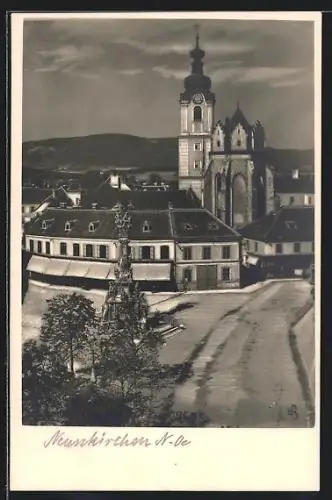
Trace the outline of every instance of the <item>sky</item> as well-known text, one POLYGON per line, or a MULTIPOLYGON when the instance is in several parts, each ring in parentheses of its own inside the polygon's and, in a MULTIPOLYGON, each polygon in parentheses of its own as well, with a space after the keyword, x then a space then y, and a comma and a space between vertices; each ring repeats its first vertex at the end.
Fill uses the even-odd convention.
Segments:
MULTIPOLYGON (((194 44, 196 20, 170 19, 165 20, 119 19, 60 19, 51 21, 24 21, 23 71, 23 140, 81 136, 104 133, 123 133, 146 137, 175 137, 179 134, 180 118, 179 96, 183 89, 183 80, 191 71, 189 52, 194 44)), ((312 148, 314 140, 314 64, 313 21, 199 20, 200 44, 205 51, 204 71, 212 80, 212 89, 216 96, 215 121, 224 119, 235 111, 237 100, 250 123, 260 120, 266 131, 267 144, 274 147, 303 149, 312 148)))

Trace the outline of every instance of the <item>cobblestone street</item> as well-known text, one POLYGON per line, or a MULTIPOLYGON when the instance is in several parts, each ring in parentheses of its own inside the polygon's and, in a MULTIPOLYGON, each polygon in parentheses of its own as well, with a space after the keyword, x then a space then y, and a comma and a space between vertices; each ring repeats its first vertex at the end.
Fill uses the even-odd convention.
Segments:
MULTIPOLYGON (((288 338, 289 328, 296 312, 303 306, 310 294, 310 289, 305 282, 290 281, 282 283, 276 283, 251 298, 234 314, 228 316, 216 324, 207 343, 193 364, 193 376, 175 390, 173 411, 201 411, 208 417, 211 426, 254 427, 306 427, 306 407, 297 373, 297 368, 293 360, 288 338)), ((307 355, 313 363, 314 349, 308 349, 307 355)))

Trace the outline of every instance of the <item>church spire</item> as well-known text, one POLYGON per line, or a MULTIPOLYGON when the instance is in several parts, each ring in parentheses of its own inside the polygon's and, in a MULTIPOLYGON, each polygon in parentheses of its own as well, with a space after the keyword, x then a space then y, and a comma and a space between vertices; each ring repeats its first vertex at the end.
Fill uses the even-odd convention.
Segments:
POLYGON ((194 49, 190 51, 190 55, 193 61, 192 62, 192 74, 198 74, 202 75, 203 73, 203 64, 202 60, 205 56, 205 52, 200 48, 199 43, 199 25, 195 25, 196 35, 195 40, 196 38, 196 43, 194 49))

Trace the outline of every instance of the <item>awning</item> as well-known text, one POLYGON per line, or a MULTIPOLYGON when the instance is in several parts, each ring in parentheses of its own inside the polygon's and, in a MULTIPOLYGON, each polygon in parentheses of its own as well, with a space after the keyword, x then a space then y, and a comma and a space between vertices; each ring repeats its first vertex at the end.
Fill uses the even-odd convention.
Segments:
POLYGON ((49 262, 48 266, 44 272, 48 275, 59 276, 63 276, 66 274, 66 270, 68 269, 70 262, 69 260, 61 259, 50 259, 49 262))
POLYGON ((66 271, 66 276, 75 277, 84 277, 87 275, 89 268, 89 262, 79 261, 71 261, 67 270, 66 271))
POLYGON ((247 258, 247 264, 253 265, 253 266, 257 265, 259 258, 254 256, 249 255, 247 258))
POLYGON ((133 266, 133 279, 136 281, 166 281, 170 280, 171 268, 171 263, 153 263, 149 264, 145 263, 133 263, 132 268, 133 266))
POLYGON ((29 262, 27 266, 27 271, 39 273, 44 273, 46 268, 48 265, 50 261, 50 259, 46 257, 37 256, 33 255, 29 261, 29 262))
POLYGON ((112 264, 104 262, 97 262, 91 263, 90 261, 88 272, 86 276, 87 277, 94 279, 113 279, 115 278, 114 273, 114 264, 112 264))

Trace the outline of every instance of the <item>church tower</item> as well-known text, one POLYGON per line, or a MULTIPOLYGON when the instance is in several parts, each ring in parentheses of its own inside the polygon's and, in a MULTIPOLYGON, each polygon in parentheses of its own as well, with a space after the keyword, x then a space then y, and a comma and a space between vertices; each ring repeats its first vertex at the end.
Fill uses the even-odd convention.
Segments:
POLYGON ((184 90, 180 96, 180 110, 181 114, 180 131, 178 146, 178 169, 179 189, 192 189, 202 202, 203 190, 203 177, 209 161, 209 153, 211 149, 211 140, 214 123, 214 117, 215 95, 211 91, 211 79, 203 73, 203 60, 205 53, 200 47, 199 42, 199 35, 197 30, 196 37, 196 43, 194 48, 190 53, 192 61, 192 67, 191 74, 184 79, 184 90))

